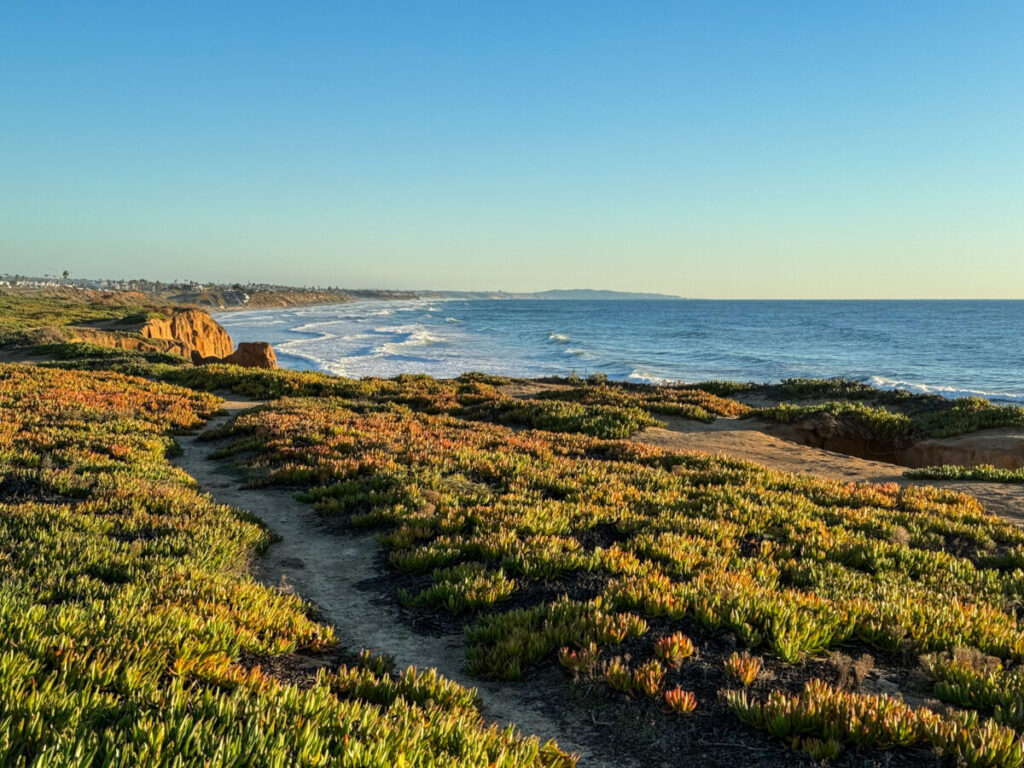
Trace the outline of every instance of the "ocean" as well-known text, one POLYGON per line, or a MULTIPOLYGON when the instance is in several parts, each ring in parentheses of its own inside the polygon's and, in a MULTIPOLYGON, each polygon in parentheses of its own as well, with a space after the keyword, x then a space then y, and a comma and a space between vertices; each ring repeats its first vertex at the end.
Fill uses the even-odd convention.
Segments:
POLYGON ((318 370, 353 377, 424 373, 443 378, 475 370, 521 377, 602 373, 613 379, 648 383, 718 379, 766 382, 792 377, 846 377, 883 387, 956 396, 978 395, 1001 401, 1024 401, 1024 301, 722 301, 456 300, 425 299, 410 301, 362 301, 339 305, 217 313, 215 317, 237 341, 270 341, 283 368, 318 370))

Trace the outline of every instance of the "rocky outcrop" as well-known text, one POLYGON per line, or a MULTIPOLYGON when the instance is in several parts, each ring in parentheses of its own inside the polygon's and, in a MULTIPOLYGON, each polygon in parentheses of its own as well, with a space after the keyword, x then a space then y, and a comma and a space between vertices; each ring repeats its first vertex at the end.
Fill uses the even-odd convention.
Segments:
POLYGON ((191 352, 191 359, 195 365, 205 365, 218 363, 231 364, 240 366, 267 369, 277 369, 278 365, 274 351, 271 345, 266 342, 242 342, 234 352, 223 357, 213 356, 204 356, 195 351, 191 352))
POLYGON ((138 331, 145 338, 172 341, 182 345, 184 356, 190 356, 193 350, 202 356, 225 357, 232 354, 234 344, 227 332, 206 312, 199 310, 188 310, 174 313, 169 317, 149 319, 138 331))
POLYGON ((131 317, 118 320, 109 320, 89 326, 77 326, 72 329, 73 339, 125 350, 145 352, 169 352, 191 359, 196 364, 225 363, 272 370, 278 367, 274 350, 267 342, 242 342, 235 351, 231 337, 209 314, 201 310, 189 309, 142 321, 131 317))

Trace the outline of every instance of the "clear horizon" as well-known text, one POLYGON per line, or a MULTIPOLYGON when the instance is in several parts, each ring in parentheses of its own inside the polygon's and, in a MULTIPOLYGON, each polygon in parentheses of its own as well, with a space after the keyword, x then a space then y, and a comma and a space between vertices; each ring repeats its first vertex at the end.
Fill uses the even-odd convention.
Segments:
POLYGON ((883 4, 709 3, 461 5, 452 3, 306 6, 252 3, 243 16, 227 6, 196 4, 149 7, 39 2, 0 9, 0 143, 0 272, 113 276, 409 289, 525 292, 584 285, 600 290, 666 293, 700 299, 1020 299, 1024 295, 1024 4, 1008 2, 883 4))

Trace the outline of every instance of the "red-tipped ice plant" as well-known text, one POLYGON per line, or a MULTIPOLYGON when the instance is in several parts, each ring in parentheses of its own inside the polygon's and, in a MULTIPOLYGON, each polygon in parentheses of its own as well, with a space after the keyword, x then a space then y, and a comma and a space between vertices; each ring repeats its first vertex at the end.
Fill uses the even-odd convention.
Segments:
POLYGON ((661 688, 661 686, 664 676, 664 670, 660 662, 656 660, 650 660, 639 667, 633 674, 633 684, 636 689, 653 698, 656 697, 661 688))
POLYGON ((681 715, 689 715, 694 711, 697 705, 697 700, 693 692, 676 687, 665 692, 665 700, 669 707, 675 712, 681 715))
POLYGON ((762 660, 758 657, 752 656, 746 652, 741 654, 737 652, 732 654, 725 662, 725 668, 729 675, 730 675, 745 686, 749 686, 757 677, 761 670, 762 666, 762 660))
POLYGON ((655 644, 655 655, 667 663, 673 668, 678 669, 686 658, 692 656, 695 650, 693 643, 687 636, 680 632, 676 632, 670 635, 660 638, 655 644))

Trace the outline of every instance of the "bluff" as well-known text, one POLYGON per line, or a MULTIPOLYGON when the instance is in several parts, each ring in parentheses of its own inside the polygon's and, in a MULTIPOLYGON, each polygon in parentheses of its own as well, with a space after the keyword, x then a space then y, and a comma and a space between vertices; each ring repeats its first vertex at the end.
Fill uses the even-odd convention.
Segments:
POLYGON ((140 320, 129 318, 112 321, 103 321, 87 326, 72 327, 73 336, 77 340, 128 350, 171 352, 190 359, 196 364, 225 363, 270 369, 277 369, 276 356, 270 344, 265 342, 244 342, 235 350, 233 341, 225 329, 203 310, 189 309, 140 320))
POLYGON ((145 338, 175 341, 183 345, 186 356, 190 356, 193 351, 204 357, 226 357, 232 354, 234 346, 231 338, 223 327, 218 324, 210 315, 201 310, 186 310, 173 313, 170 317, 149 319, 138 331, 145 338))

